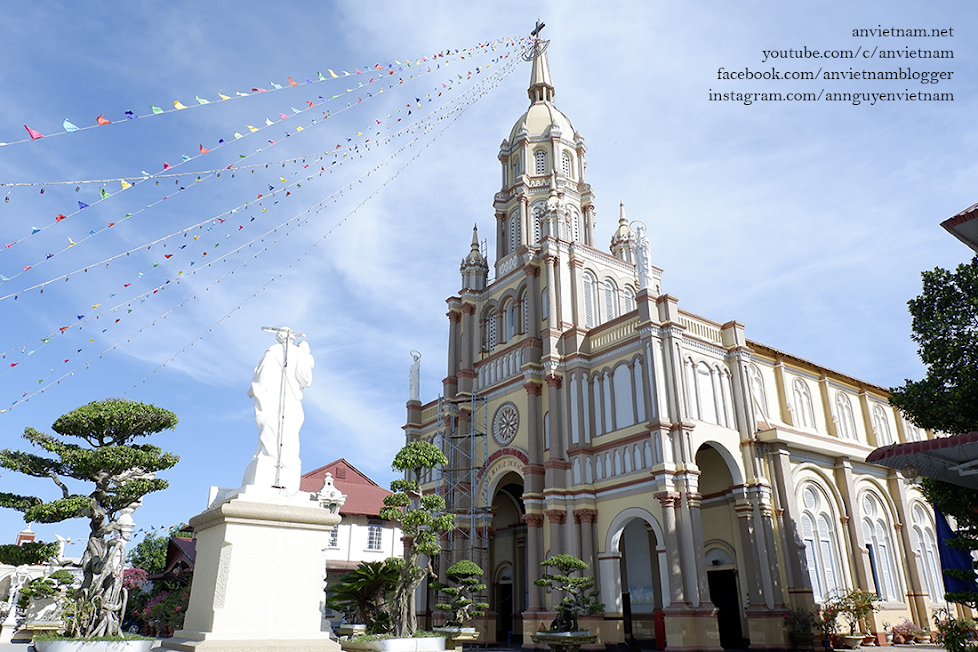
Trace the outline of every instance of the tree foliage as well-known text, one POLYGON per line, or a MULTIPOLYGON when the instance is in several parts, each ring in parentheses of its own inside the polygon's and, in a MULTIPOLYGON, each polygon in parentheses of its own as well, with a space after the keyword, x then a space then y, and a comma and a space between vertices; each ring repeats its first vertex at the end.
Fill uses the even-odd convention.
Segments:
POLYGON ((438 610, 450 613, 446 626, 451 627, 462 627, 468 621, 474 618, 485 616, 485 610, 489 607, 488 603, 476 602, 469 596, 483 592, 487 588, 481 579, 484 573, 483 569, 472 561, 462 559, 446 570, 446 578, 456 586, 440 583, 435 583, 431 585, 449 599, 449 603, 435 605, 438 610))
POLYGON ((365 624, 367 634, 375 634, 388 633, 393 625, 386 596, 395 588, 403 565, 402 560, 389 559, 384 561, 362 562, 356 569, 340 576, 337 583, 327 587, 327 607, 342 612, 349 622, 365 624))
POLYGON ((917 426, 957 434, 978 430, 978 256, 969 263, 960 265, 954 272, 940 268, 922 273, 923 293, 908 303, 912 319, 912 338, 919 346, 918 352, 927 369, 925 379, 918 381, 905 380, 903 387, 892 388, 890 402, 908 415, 917 426))
POLYGON ((56 557, 60 548, 59 543, 26 542, 20 545, 14 544, 0 545, 0 563, 15 566, 46 563, 56 557))
POLYGON ((0 494, 0 506, 22 511, 27 522, 55 523, 78 517, 89 519, 90 535, 80 563, 83 577, 80 587, 71 590, 69 604, 65 607, 66 620, 72 623, 72 634, 85 638, 118 635, 127 597, 121 578, 123 552, 130 513, 139 506, 144 495, 167 488, 167 481, 155 477, 156 472, 170 468, 178 462, 178 457, 150 444, 136 444, 134 440, 175 427, 178 421, 173 413, 154 406, 121 399, 109 399, 88 404, 59 417, 51 427, 58 435, 49 435, 28 427, 23 436, 42 454, 6 449, 0 451, 0 466, 29 476, 50 479, 61 494, 52 500, 6 493, 0 494), (80 481, 92 485, 90 494, 74 493, 68 484, 80 481))
POLYGON ((391 486, 393 493, 385 497, 384 504, 380 514, 381 518, 398 522, 406 541, 411 543, 406 545, 404 562, 393 593, 395 632, 398 636, 411 636, 417 628, 414 599, 416 589, 426 577, 435 577, 431 563, 442 550, 439 542, 441 534, 454 528, 454 514, 445 513, 446 505, 444 497, 434 494, 422 495, 420 488, 422 474, 426 471, 449 462, 439 448, 428 442, 414 441, 405 445, 394 458, 391 468, 405 473, 405 479, 392 481, 391 486), (424 566, 419 565, 422 556, 428 558, 424 566))
POLYGON ((127 553, 127 561, 132 567, 142 569, 151 575, 156 575, 164 572, 168 547, 169 537, 164 537, 153 533, 149 533, 127 553))
POLYGON ((578 620, 579 616, 599 613, 604 610, 604 605, 597 598, 600 591, 594 588, 594 576, 584 576, 572 577, 571 573, 585 571, 588 567, 587 563, 571 555, 565 554, 557 554, 541 562, 541 567, 557 569, 560 574, 544 572, 541 579, 533 581, 536 585, 557 591, 561 591, 567 594, 555 608, 558 613, 551 625, 551 630, 560 632, 575 631, 579 629, 578 620))

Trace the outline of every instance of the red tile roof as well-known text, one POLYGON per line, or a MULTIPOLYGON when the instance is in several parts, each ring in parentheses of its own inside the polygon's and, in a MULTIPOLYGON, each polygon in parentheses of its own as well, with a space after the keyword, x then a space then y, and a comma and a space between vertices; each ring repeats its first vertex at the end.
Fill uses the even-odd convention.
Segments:
POLYGON ((300 490, 310 492, 317 492, 322 488, 323 480, 327 472, 332 474, 335 487, 348 497, 340 510, 340 515, 356 515, 379 516, 385 496, 389 495, 391 492, 381 487, 342 458, 331 463, 302 475, 300 490))
POLYGON ((896 469, 914 467, 921 476, 934 478, 978 490, 978 476, 973 469, 959 467, 978 460, 978 431, 959 435, 937 438, 930 440, 898 444, 877 448, 868 456, 866 461, 896 469))

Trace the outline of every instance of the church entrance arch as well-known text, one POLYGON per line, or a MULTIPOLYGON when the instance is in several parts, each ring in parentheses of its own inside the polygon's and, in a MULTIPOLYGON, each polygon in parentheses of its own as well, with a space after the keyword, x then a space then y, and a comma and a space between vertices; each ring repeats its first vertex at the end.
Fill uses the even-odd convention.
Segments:
POLYGON ((599 555, 602 597, 607 612, 618 612, 622 614, 623 638, 630 643, 645 647, 664 648, 663 634, 662 622, 663 594, 668 595, 668 578, 663 574, 666 568, 665 551, 661 530, 657 521, 648 511, 640 508, 628 508, 617 515, 609 529, 605 552, 599 555))
POLYGON ((494 632, 497 642, 518 643, 522 641, 522 623, 521 614, 527 607, 526 526, 522 518, 525 513, 522 497, 523 491, 523 479, 517 472, 505 471, 493 478, 491 498, 492 515, 489 556, 490 564, 485 574, 493 579, 489 597, 490 611, 495 617, 495 627, 487 633, 491 636, 494 632))
MULTIPOLYGON (((728 452, 719 444, 704 444, 697 450, 695 461, 700 471, 699 482, 701 517, 705 550, 707 577, 711 601, 717 610, 717 623, 721 646, 725 649, 738 649, 743 647, 745 626, 736 563, 735 543, 739 541, 738 520, 734 507, 735 495, 735 483, 731 468, 732 461, 728 452)), ((734 471, 740 474, 734 463, 734 471)))

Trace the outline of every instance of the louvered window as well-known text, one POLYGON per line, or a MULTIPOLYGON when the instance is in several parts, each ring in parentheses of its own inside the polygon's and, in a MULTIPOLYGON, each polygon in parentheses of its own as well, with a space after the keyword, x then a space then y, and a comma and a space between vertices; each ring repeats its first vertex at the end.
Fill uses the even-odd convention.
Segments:
POLYGON ((514 211, 509 219, 510 253, 515 252, 521 244, 521 232, 520 215, 519 211, 514 211))
POLYGON ((611 280, 606 280, 604 283, 605 307, 605 322, 616 318, 618 314, 617 288, 611 280))
POLYGON ((542 149, 537 149, 534 154, 535 164, 535 174, 545 174, 547 171, 547 156, 546 151, 542 149))
POLYGON ((497 343, 497 334, 496 315, 494 311, 492 311, 487 314, 485 328, 486 326, 486 349, 490 352, 494 349, 497 343))
POLYGON ((585 327, 589 328, 596 325, 595 314, 595 279, 589 273, 585 272, 583 276, 584 310, 585 327))
POLYGON ((562 171, 565 177, 572 178, 572 161, 570 156, 567 152, 563 152, 561 158, 561 163, 562 171))

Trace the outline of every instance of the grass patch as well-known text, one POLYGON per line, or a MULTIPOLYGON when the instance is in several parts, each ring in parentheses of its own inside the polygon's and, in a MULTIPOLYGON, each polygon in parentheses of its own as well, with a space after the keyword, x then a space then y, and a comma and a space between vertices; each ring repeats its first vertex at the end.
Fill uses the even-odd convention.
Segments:
MULTIPOLYGON (((360 643, 382 640, 388 640, 400 638, 404 638, 391 633, 384 634, 365 634, 350 638, 351 642, 360 643)), ((445 633, 434 632, 422 630, 417 630, 410 638, 426 638, 445 637, 445 633)))
POLYGON ((101 642, 112 641, 151 640, 155 640, 154 638, 141 636, 132 634, 127 634, 119 636, 107 636, 88 638, 69 637, 64 635, 51 633, 38 633, 32 639, 39 641, 97 641, 101 642))

